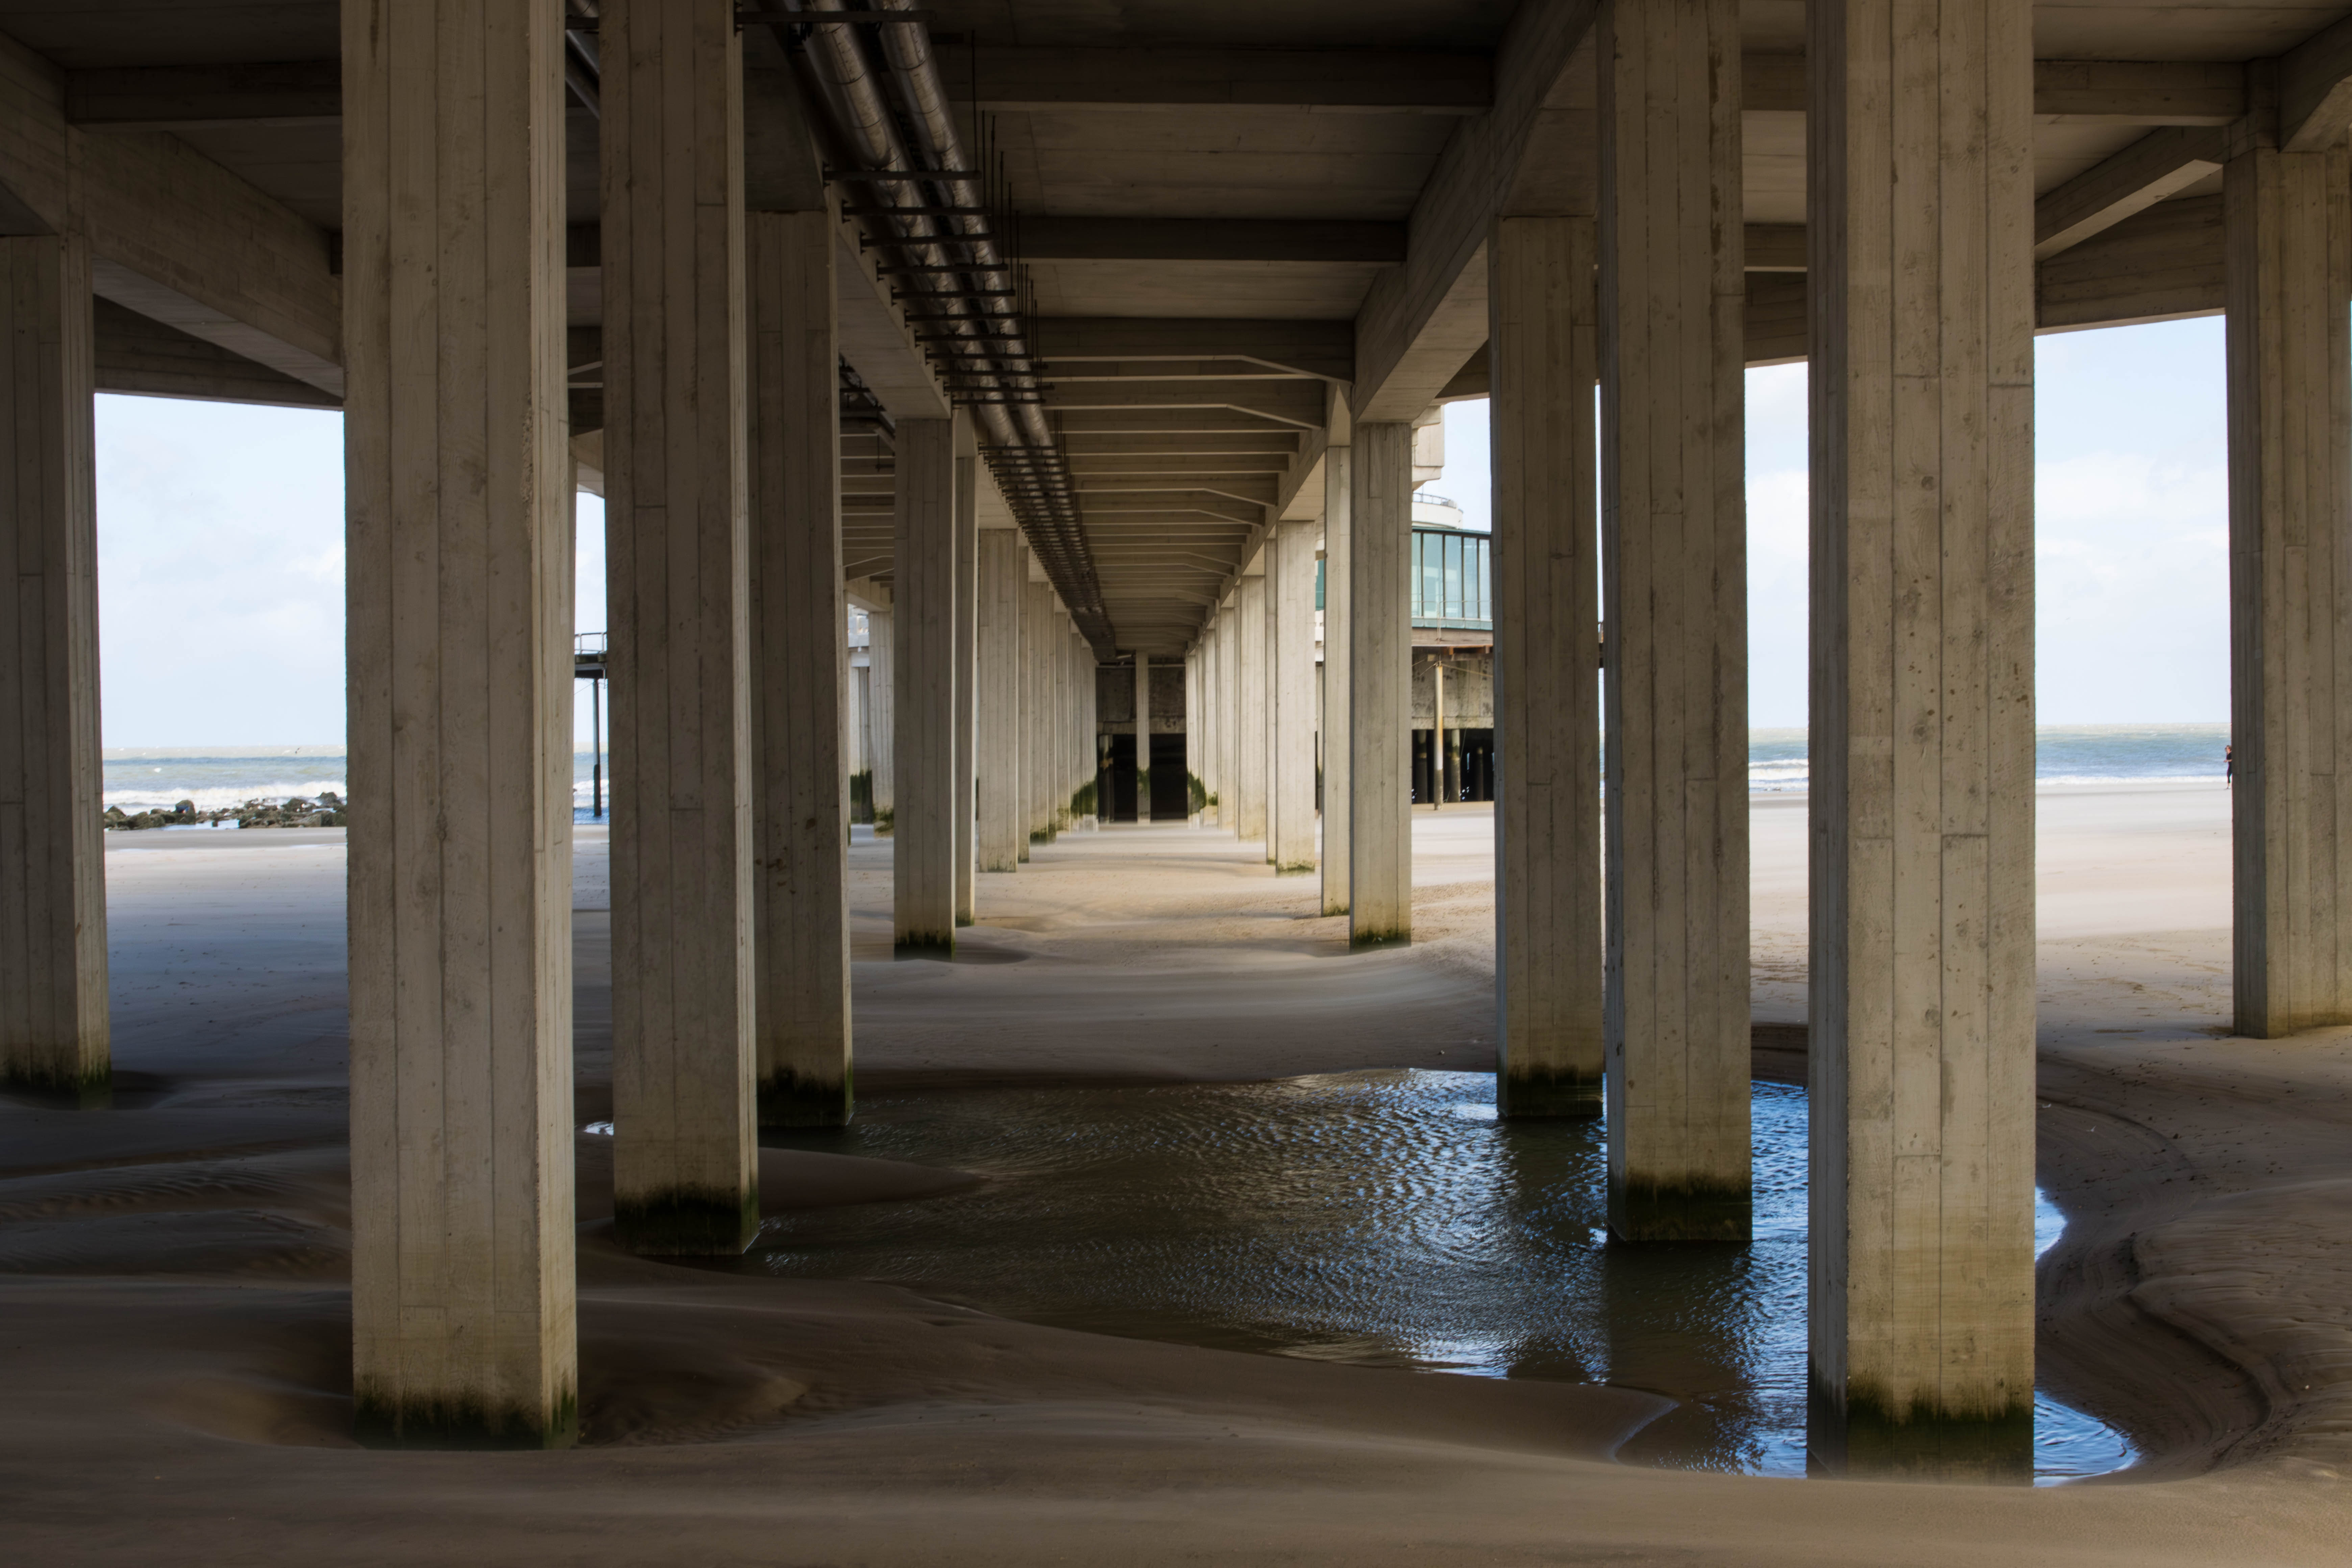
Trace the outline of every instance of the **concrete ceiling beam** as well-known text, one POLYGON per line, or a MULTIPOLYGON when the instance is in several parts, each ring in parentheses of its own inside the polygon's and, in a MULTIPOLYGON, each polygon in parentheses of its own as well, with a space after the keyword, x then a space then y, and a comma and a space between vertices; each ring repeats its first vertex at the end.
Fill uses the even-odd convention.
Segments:
POLYGON ((2277 66, 2278 135, 2280 148, 2289 152, 2318 151, 2343 138, 2352 124, 2352 16, 2348 16, 2311 37, 2281 58, 2277 66))
POLYGON ((950 94, 987 111, 1159 110, 1172 107, 1247 107, 1459 115, 1485 111, 1494 100, 1494 58, 1485 53, 1358 49, 1237 49, 1193 47, 983 47, 957 52, 949 78, 950 94))
POLYGON ((79 69, 64 74, 64 113, 69 121, 93 131, 162 132, 339 123, 341 117, 341 67, 337 59, 262 63, 79 69))
POLYGON ((1078 260, 1395 263, 1405 258, 1406 225, 1385 221, 1160 217, 1081 217, 1034 216, 1023 218, 1019 238, 1024 261, 1078 260))
MULTIPOLYGON (((2035 62, 2034 113, 2046 120, 2059 122, 2198 126, 2224 126, 2245 113, 2248 102, 2243 66, 2237 62, 2190 61, 2041 60, 2035 62)), ((1807 106, 1805 60, 1801 54, 1748 54, 1742 57, 1742 108, 1749 111, 1804 112, 1807 106)))
MULTIPOLYGON (((1043 317, 1034 323, 1037 351, 1053 362, 1121 361, 1180 357, 1243 360, 1307 374, 1341 380, 1351 379, 1354 370, 1353 329, 1346 321, 1290 321, 1192 319, 1043 317)), ((1402 226, 1395 226, 1397 252, 1402 255, 1402 226)))
POLYGON ((2165 127, 2153 132, 2107 159, 2039 197, 2035 205, 2035 258, 2042 260, 2073 247, 2221 170, 2222 132, 2208 127, 2165 127))
POLYGON ((17 235, 83 231, 89 236, 97 295, 340 399, 342 394, 341 296, 328 234, 179 140, 167 134, 92 135, 68 121, 67 73, 12 38, 0 37, 0 228, 17 235))

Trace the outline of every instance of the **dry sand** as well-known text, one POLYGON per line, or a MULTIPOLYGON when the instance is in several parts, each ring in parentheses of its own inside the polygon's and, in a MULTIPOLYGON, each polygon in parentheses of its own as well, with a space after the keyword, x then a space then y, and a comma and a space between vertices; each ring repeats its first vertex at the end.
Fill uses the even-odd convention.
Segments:
MULTIPOLYGON (((34 1563, 1155 1563, 1205 1560, 1350 1563, 2343 1563, 2352 1550, 2352 1029, 2264 1044, 2227 1038, 2227 802, 2217 790, 2155 786, 2043 795, 2043 1184, 2071 1220, 2042 1273, 2044 1384, 2133 1434, 2159 1479, 2034 1490, 1752 1479, 1633 1468, 1607 1458, 1661 1403, 1635 1391, 1409 1373, 1146 1343, 1005 1321, 875 1284, 764 1280, 625 1258, 604 1241, 607 1141, 581 1139, 583 1448, 561 1454, 389 1454, 350 1447, 340 834, 128 835, 110 840, 119 1109, 75 1111, 0 1103, 0 1561, 34 1563)), ((982 879, 982 919, 957 963, 889 962, 887 844, 853 850, 860 1082, 1168 1081, 1279 1076, 1363 1066, 1491 1066, 1491 819, 1468 808, 1417 819, 1417 945, 1349 956, 1341 922, 1314 917, 1311 879, 1278 879, 1228 837, 1169 826, 1066 837, 1017 875, 982 879)), ((1804 812, 1790 795, 1756 808, 1758 1071, 1801 1076, 1804 812)), ((582 1120, 609 1105, 609 975, 602 833, 583 832, 578 926, 582 1120)), ((762 1183, 772 1207, 922 1196, 969 1178, 888 1162, 771 1151, 762 1183)))

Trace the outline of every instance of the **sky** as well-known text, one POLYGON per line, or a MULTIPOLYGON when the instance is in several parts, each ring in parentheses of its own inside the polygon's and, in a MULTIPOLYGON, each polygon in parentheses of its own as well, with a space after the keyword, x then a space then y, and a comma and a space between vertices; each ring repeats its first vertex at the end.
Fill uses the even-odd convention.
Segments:
MULTIPOLYGON (((343 727, 341 416, 330 413, 110 395, 96 400, 103 743, 111 748, 341 743, 343 727)), ((2229 716, 2223 321, 2211 319, 2045 336, 2037 341, 2037 588, 2039 721, 2046 724, 2221 721, 2229 716)), ((1751 721, 1758 727, 1802 726, 1806 701, 1806 412, 1803 366, 1750 370, 1748 404, 1751 721)), ((1447 406, 1447 467, 1429 489, 1461 502, 1469 527, 1489 527, 1486 403, 1447 406)), ((603 504, 583 495, 579 527, 580 629, 604 629, 603 504)), ((585 689, 578 693, 579 735, 588 734, 585 689)))

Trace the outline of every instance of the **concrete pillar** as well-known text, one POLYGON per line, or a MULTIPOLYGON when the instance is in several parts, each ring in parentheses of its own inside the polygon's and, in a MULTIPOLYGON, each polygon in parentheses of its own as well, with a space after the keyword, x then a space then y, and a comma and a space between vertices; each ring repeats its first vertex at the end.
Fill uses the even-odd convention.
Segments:
POLYGON ((1750 1235, 1748 780, 1744 401, 1746 301, 1742 227, 1710 216, 1739 210, 1742 171, 1738 98, 1705 90, 1739 71, 1738 0, 1604 5, 1601 120, 1605 163, 1600 260, 1604 493, 1601 508, 1605 623, 1611 646, 1605 670, 1607 937, 1605 1013, 1612 1231, 1627 1239, 1745 1239, 1750 1235))
POLYGON ((1200 816, 1192 809, 1192 782, 1199 779, 1201 764, 1200 734, 1200 695, 1203 644, 1197 640, 1185 656, 1183 663, 1184 740, 1184 765, 1187 778, 1186 816, 1189 826, 1199 826, 1200 816))
POLYGON ((1074 636, 1073 655, 1079 702, 1078 735, 1081 747, 1082 787, 1088 786, 1087 826, 1099 827, 1107 813, 1100 785, 1102 756, 1097 655, 1082 636, 1074 636))
POLYGON ((2268 1038, 2352 1021, 2352 723, 2345 713, 2352 688, 2352 393, 2347 393, 2347 298, 2352 298, 2352 221, 2345 148, 2282 153, 2267 126, 2238 127, 2224 177, 2231 567, 2235 876, 2234 1028, 2240 1035, 2268 1038))
POLYGON ((4 461, 10 482, 0 508, 0 540, 11 566, 8 595, 0 602, 0 646, 10 656, 0 670, 0 1082, 65 1093, 89 1106, 105 1104, 110 1080, 106 906, 103 858, 92 416, 94 374, 89 258, 85 239, 75 236, 0 238, 0 290, 5 290, 6 332, 0 344, 0 397, 6 400, 4 461))
POLYGON ((1321 913, 1328 917, 1348 913, 1350 858, 1350 684, 1349 598, 1351 586, 1351 524, 1352 447, 1334 445, 1326 448, 1323 528, 1323 597, 1321 697, 1319 705, 1322 805, 1320 846, 1321 913))
POLYGON ((1603 1110, 1601 765, 1596 529, 1594 221, 1572 216, 1500 219, 1489 241, 1492 467, 1496 750, 1498 1108, 1509 1116, 1597 1116, 1603 1110))
POLYGON ((1137 819, 1139 825, 1152 821, 1150 765, 1151 760, 1150 665, 1149 655, 1139 652, 1135 655, 1134 672, 1135 694, 1133 703, 1135 721, 1137 789, 1137 819))
POLYGON ((1262 575, 1244 576, 1236 585, 1234 626, 1237 647, 1235 777, 1235 830, 1243 841, 1263 843, 1266 834, 1267 790, 1267 714, 1269 689, 1266 626, 1266 579, 1262 575))
POLYGON ((1358 426, 1352 451, 1349 637, 1350 940, 1356 946, 1410 941, 1412 925, 1410 542, 1413 429, 1401 421, 1358 426))
POLYGON ((954 794, 953 910, 956 926, 972 925, 976 915, 977 817, 976 805, 978 679, 978 541, 977 512, 979 464, 971 413, 959 409, 954 419, 956 429, 953 482, 954 573, 954 688, 953 691, 954 794))
MULTIPOLYGON (((354 1428, 364 1440, 566 1445, 576 1430, 572 1085, 571 891, 573 577, 564 382, 564 126, 558 11, 448 0, 346 8, 343 45, 349 760, 359 811, 348 834, 354 1428)), ((57 774, 96 767, 94 636, 89 611, 89 293, 78 241, 9 238, 0 247, 10 307, 10 431, 46 438, 13 455, 15 560, 44 569, 17 582, 84 682, 79 723, 62 714, 66 693, 40 692, 57 774)), ((59 843, 99 815, 94 790, 73 820, 43 813, 59 843)))
POLYGON ((1223 777, 1224 712, 1223 702, 1224 644, 1222 615, 1213 608, 1205 619, 1202 637, 1202 685, 1197 711, 1201 735, 1198 769, 1202 778, 1205 793, 1213 798, 1202 813, 1203 825, 1223 826, 1225 823, 1223 777))
POLYGON ((894 942, 900 955, 945 955, 952 952, 955 927, 956 772, 957 525, 952 420, 901 420, 897 427, 894 526, 894 606, 903 635, 897 659, 894 867, 894 942))
POLYGON ((846 886, 847 771, 843 751, 846 654, 839 492, 838 351, 834 317, 835 238, 829 216, 814 212, 746 215, 746 266, 750 323, 750 479, 754 846, 755 1061, 759 1117, 763 1125, 831 1125, 847 1121, 851 1110, 851 1021, 846 886))
POLYGON ((897 684, 896 678, 897 631, 894 609, 868 612, 868 661, 866 715, 871 801, 877 833, 891 829, 896 804, 895 780, 897 684))
POLYGON ((631 1248, 652 1255, 740 1252, 759 1225, 754 1141, 752 909, 745 427, 746 368, 739 45, 729 0, 614 0, 603 11, 603 230, 609 590, 613 637, 614 1157, 616 1231, 631 1248))
POLYGON ((1022 809, 1021 679, 1021 605, 1024 569, 1020 534, 1010 527, 978 530, 976 788, 978 809, 976 862, 979 871, 1014 872, 1026 848, 1027 820, 1022 809))
POLYGON ((1811 1364, 1831 1464, 1842 1441, 1849 1462, 2024 1473, 2030 1466, 2033 1358, 2032 1212, 2035 996, 2033 736, 2032 12, 2027 0, 1815 0, 1810 7, 1809 212, 1812 477, 1811 1364))
POLYGON ((1273 607, 1270 627, 1274 641, 1270 690, 1273 801, 1270 814, 1269 859, 1279 874, 1306 874, 1317 867, 1316 763, 1318 710, 1314 635, 1314 595, 1319 524, 1314 520, 1278 522, 1268 542, 1269 558, 1277 562, 1277 574, 1269 579, 1273 607))
POLYGON ((1022 622, 1024 721, 1023 724, 1024 804, 1028 844, 1051 842, 1054 827, 1050 707, 1055 686, 1051 663, 1053 606, 1051 589, 1041 581, 1024 582, 1022 622))

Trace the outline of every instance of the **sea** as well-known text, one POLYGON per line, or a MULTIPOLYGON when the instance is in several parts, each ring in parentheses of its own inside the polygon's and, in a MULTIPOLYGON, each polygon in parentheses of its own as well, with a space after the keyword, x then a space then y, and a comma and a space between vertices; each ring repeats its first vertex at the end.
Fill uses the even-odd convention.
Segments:
MULTIPOLYGON (((321 745, 108 749, 103 755, 105 805, 133 813, 193 801, 200 812, 235 807, 255 798, 277 804, 292 797, 314 798, 326 790, 352 799, 342 747, 321 745)), ((2042 786, 2118 783, 2221 783, 2230 728, 2225 724, 2201 724, 2051 726, 2037 731, 2037 778, 2042 786)), ((1808 733, 1802 729, 1760 729, 1751 732, 1749 756, 1750 790, 1759 793, 1803 792, 1809 784, 1808 733)), ((584 751, 574 755, 574 819, 583 824, 597 821, 593 754, 584 751)), ((608 816, 612 796, 608 758, 602 802, 608 816)), ((364 792, 353 804, 365 810, 364 792)))

